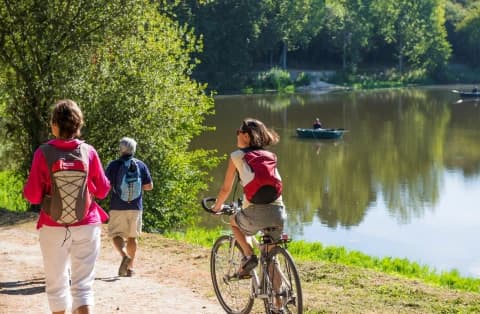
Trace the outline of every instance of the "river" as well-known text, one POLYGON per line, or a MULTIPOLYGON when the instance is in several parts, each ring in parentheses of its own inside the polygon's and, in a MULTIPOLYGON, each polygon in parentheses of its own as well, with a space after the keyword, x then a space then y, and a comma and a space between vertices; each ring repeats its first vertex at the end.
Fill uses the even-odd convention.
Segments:
MULTIPOLYGON (((464 276, 480 277, 480 248, 478 242, 480 235, 480 101, 459 101, 451 89, 462 89, 462 85, 417 88, 280 95, 216 96, 215 101, 215 114, 207 118, 207 124, 216 127, 216 131, 203 133, 191 146, 217 150, 220 156, 235 150, 236 138, 235 132, 244 117, 258 118, 277 131, 281 138, 280 143, 271 148, 279 157, 278 166, 284 182, 284 198, 288 212, 287 231, 295 240, 319 241, 325 245, 342 246, 374 256, 407 258, 440 271, 456 269, 464 276), (295 128, 310 127, 317 116, 325 127, 345 128, 349 131, 339 140, 311 140, 296 138, 295 128)), ((222 182, 226 165, 223 161, 211 174, 214 179, 205 195, 215 196, 222 182)), ((209 225, 212 220, 207 218, 202 224, 209 225)))

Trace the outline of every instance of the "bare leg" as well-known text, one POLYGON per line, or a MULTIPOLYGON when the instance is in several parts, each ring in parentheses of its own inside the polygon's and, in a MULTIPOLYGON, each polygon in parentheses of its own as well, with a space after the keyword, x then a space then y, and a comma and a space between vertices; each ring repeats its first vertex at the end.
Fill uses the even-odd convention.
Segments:
POLYGON ((113 243, 118 252, 123 256, 121 257, 128 256, 127 251, 125 247, 125 242, 123 238, 119 236, 117 236, 113 238, 113 243))
POLYGON ((234 220, 233 216, 231 216, 230 221, 231 227, 235 238, 241 247, 245 255, 245 256, 249 256, 253 254, 253 250, 251 245, 249 243, 246 236, 242 233, 236 224, 235 220, 234 220))
POLYGON ((274 304, 277 309, 280 309, 282 306, 282 297, 278 295, 281 291, 282 281, 281 276, 279 272, 278 266, 273 263, 275 262, 271 262, 269 265, 269 275, 272 282, 273 289, 277 295, 275 297, 275 304, 274 304))
POLYGON ((137 240, 137 238, 128 238, 127 240, 126 251, 131 260, 128 266, 129 269, 134 269, 134 261, 138 243, 137 240))

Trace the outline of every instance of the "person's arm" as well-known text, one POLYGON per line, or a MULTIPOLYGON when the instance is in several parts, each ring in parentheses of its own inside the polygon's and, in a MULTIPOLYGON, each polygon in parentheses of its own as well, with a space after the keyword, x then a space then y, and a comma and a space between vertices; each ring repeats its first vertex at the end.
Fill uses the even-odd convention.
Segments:
POLYGON ((145 184, 143 185, 142 188, 144 191, 149 191, 153 189, 153 182, 149 182, 151 183, 145 184))
POLYGON ((236 173, 236 169, 234 164, 231 158, 230 157, 227 169, 225 175, 224 181, 220 190, 217 196, 215 204, 213 208, 213 211, 219 211, 231 192, 234 182, 236 173))
POLYGON ((140 170, 141 170, 142 189, 145 191, 149 191, 153 189, 153 181, 148 167, 147 167, 145 163, 141 162, 141 166, 140 170))

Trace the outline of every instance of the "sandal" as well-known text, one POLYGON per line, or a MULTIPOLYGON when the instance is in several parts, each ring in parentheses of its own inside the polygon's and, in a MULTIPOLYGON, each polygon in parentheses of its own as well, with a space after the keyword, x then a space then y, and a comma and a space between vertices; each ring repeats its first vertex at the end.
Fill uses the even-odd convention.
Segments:
POLYGON ((242 258, 241 265, 240 269, 235 274, 238 278, 243 279, 251 278, 250 272, 258 265, 258 260, 256 255, 253 255, 249 257, 251 258, 244 257, 242 258))
POLYGON ((118 276, 127 276, 128 266, 131 260, 131 258, 127 256, 124 256, 122 259, 120 266, 118 270, 118 276))

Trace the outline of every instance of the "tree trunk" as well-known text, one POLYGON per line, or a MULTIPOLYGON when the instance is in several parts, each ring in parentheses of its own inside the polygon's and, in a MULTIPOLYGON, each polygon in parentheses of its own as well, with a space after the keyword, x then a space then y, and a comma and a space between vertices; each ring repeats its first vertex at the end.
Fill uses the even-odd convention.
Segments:
POLYGON ((282 69, 286 69, 287 67, 287 56, 288 46, 286 41, 284 40, 282 43, 282 51, 281 55, 280 62, 282 69))
POLYGON ((399 44, 399 48, 398 65, 399 73, 402 74, 403 72, 403 65, 404 61, 403 54, 403 43, 400 38, 399 44))

